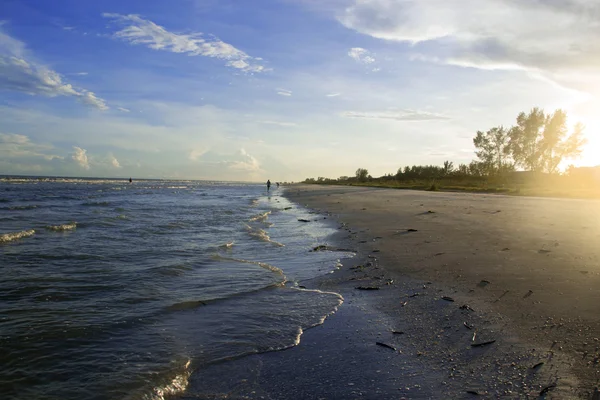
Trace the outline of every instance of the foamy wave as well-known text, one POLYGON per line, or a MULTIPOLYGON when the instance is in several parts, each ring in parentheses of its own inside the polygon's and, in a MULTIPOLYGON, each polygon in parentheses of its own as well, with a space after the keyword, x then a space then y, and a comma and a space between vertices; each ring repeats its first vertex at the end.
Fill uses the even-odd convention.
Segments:
POLYGON ((155 387, 152 389, 152 393, 145 394, 141 399, 148 400, 164 400, 183 393, 188 386, 191 373, 190 365, 192 360, 188 360, 182 367, 182 371, 176 374, 173 378, 169 378, 165 383, 155 387))
POLYGON ((221 248, 229 249, 233 247, 234 243, 233 240, 232 242, 226 243, 219 246, 221 248))
POLYGON ((76 222, 71 222, 66 224, 53 226, 46 226, 46 229, 54 231, 64 231, 73 230, 76 228, 77 224, 76 222))
POLYGON ((0 236, 0 243, 6 243, 23 238, 31 236, 35 234, 35 230, 31 229, 32 230, 29 230, 18 232, 2 234, 0 236))
POLYGON ((271 211, 267 211, 267 212, 258 215, 251 218, 250 219, 249 221, 253 222, 254 221, 259 221, 263 222, 266 221, 266 220, 271 213, 271 211))
MULTIPOLYGON (((285 279, 285 275, 281 269, 277 267, 263 262, 240 259, 227 257, 223 257, 215 254, 214 258, 219 260, 232 261, 237 262, 257 265, 263 268, 281 275, 285 279)), ((285 283, 285 281, 281 283, 285 283)))
POLYGON ((281 243, 271 240, 267 232, 262 229, 258 228, 254 228, 246 224, 246 227, 250 236, 257 238, 263 241, 268 242, 280 247, 284 247, 285 245, 281 243))

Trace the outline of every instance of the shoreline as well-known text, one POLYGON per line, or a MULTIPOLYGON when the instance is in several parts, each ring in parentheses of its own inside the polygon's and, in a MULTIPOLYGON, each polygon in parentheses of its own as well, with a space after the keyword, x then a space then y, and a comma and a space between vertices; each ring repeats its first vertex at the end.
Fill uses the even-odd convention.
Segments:
MULTIPOLYGON (((527 326, 518 326, 523 322, 514 316, 522 311, 514 308, 508 313, 503 301, 509 298, 495 278, 484 288, 439 274, 425 274, 413 265, 424 260, 407 250, 413 243, 400 252, 398 243, 388 243, 396 232, 385 232, 382 216, 369 210, 362 202, 366 200, 373 207, 390 199, 370 199, 358 188, 333 186, 315 190, 313 186, 295 186, 286 189, 285 197, 316 212, 318 216, 336 220, 341 224, 328 246, 357 249, 356 257, 342 260, 342 267, 330 274, 300 283, 307 288, 337 292, 344 296, 344 302, 335 314, 327 318, 323 324, 304 331, 298 346, 282 351, 252 355, 239 360, 213 365, 190 379, 191 393, 200 391, 243 398, 283 399, 288 398, 459 398, 591 398, 598 377, 588 368, 582 368, 580 355, 566 344, 583 336, 574 332, 582 325, 551 327, 543 312, 527 326), (554 344, 548 333, 554 329, 565 339, 554 344), (378 290, 358 290, 357 287, 378 287, 378 290), (536 326, 535 335, 528 334, 532 324, 536 326)), ((410 224, 416 215, 411 212, 411 217, 397 223, 410 224)), ((439 252, 432 255, 432 259, 444 258, 439 252)), ((399 216, 385 213, 386 220, 399 216)), ((400 234, 402 240, 410 238, 410 234, 400 234)), ((418 213, 415 218, 432 215, 418 213)))
POLYGON ((572 199, 600 200, 600 190, 594 190, 552 190, 547 188, 531 187, 526 186, 522 187, 513 186, 509 187, 495 187, 491 188, 450 185, 438 185, 435 190, 431 190, 431 184, 410 184, 398 185, 359 183, 346 184, 346 183, 300 183, 287 186, 291 189, 302 186, 314 186, 374 188, 407 191, 413 191, 467 194, 496 195, 501 195, 515 197, 534 197, 549 198, 572 199))
POLYGON ((600 202, 591 200, 554 199, 407 191, 377 188, 324 186, 317 188, 307 185, 294 187, 288 192, 291 199, 313 209, 324 210, 349 227, 348 238, 362 245, 365 253, 374 251, 386 272, 393 278, 431 282, 458 303, 467 304, 484 315, 507 335, 556 361, 557 387, 566 391, 558 398, 591 398, 600 381, 600 293, 600 253, 596 245, 600 232, 596 219, 600 216, 600 202))

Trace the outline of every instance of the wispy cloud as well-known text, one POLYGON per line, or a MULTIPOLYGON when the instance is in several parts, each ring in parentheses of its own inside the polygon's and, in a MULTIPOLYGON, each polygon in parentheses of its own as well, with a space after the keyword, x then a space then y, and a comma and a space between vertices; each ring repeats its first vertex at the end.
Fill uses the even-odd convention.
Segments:
POLYGON ((40 157, 46 160, 61 159, 64 157, 52 154, 54 149, 52 146, 32 142, 28 136, 19 134, 14 134, 0 133, 0 155, 5 159, 29 157, 36 158, 40 157))
POLYGON ((276 89, 278 95, 287 96, 292 96, 292 91, 290 90, 278 88, 279 89, 276 89))
POLYGON ((356 47, 350 49, 347 53, 349 57, 362 64, 371 64, 376 61, 372 54, 369 50, 362 48, 356 47))
POLYGON ((341 93, 330 93, 332 94, 327 94, 326 97, 337 97, 341 95, 341 93))
POLYGON ((402 121, 419 121, 442 120, 446 120, 451 119, 443 115, 420 111, 407 110, 391 110, 387 111, 363 112, 349 111, 342 113, 342 116, 350 118, 382 119, 386 119, 402 121))
POLYGON ((43 65, 27 60, 26 55, 25 45, 21 42, 0 31, 0 89, 20 92, 32 95, 39 95, 48 97, 67 96, 73 97, 83 103, 102 110, 109 109, 104 100, 98 97, 92 92, 85 89, 73 87, 71 84, 64 82, 62 76, 58 73, 43 65))
POLYGON ((113 37, 135 45, 143 45, 152 49, 187 54, 193 56, 202 56, 226 60, 226 65, 246 72, 257 73, 266 71, 265 67, 258 62, 262 59, 252 57, 230 44, 224 42, 215 37, 205 37, 202 33, 182 34, 173 33, 149 20, 133 14, 125 15, 104 12, 103 16, 112 20, 124 26, 124 28, 114 33, 113 37))
POLYGON ((600 15, 600 3, 594 0, 580 0, 519 2, 512 0, 489 0, 479 7, 465 7, 463 0, 430 1, 414 0, 397 1, 385 0, 354 0, 354 4, 344 9, 337 17, 338 21, 350 29, 381 39, 408 42, 416 45, 428 42, 427 50, 431 59, 440 59, 445 63, 466 67, 489 69, 523 70, 535 77, 541 77, 584 90, 600 90, 596 72, 600 66, 600 43, 596 38, 600 36, 600 26, 594 16, 600 15), (544 21, 544 24, 530 24, 532 20, 544 21), (435 42, 441 46, 432 46, 435 42))
POLYGON ((275 125, 285 127, 296 127, 299 125, 298 124, 291 122, 274 121, 268 120, 260 120, 262 121, 257 121, 258 123, 270 125, 275 125))
POLYGON ((197 149, 193 149, 190 153, 188 157, 190 160, 195 161, 197 160, 208 151, 204 148, 199 148, 197 149))
POLYGON ((117 111, 118 110, 122 112, 129 113, 130 111, 131 110, 123 107, 117 107, 117 111))

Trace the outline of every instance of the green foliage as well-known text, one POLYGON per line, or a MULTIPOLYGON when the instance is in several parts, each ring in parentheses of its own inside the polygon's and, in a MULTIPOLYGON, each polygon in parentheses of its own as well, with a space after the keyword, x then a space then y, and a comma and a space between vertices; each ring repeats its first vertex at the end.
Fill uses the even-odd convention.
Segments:
POLYGON ((360 182, 366 182, 369 176, 368 170, 363 168, 358 168, 355 173, 356 179, 360 182))
MULTIPOLYGON (((546 114, 542 109, 534 108, 527 114, 522 112, 517 116, 516 125, 508 129, 498 126, 485 131, 478 131, 473 139, 477 159, 467 164, 461 163, 457 168, 451 160, 444 161, 443 166, 429 165, 418 165, 399 167, 395 174, 387 174, 378 178, 372 177, 366 168, 358 168, 353 177, 343 176, 337 179, 330 179, 322 177, 305 179, 305 183, 350 184, 431 190, 466 190, 521 193, 521 186, 541 183, 548 185, 564 184, 564 181, 553 179, 558 176, 557 171, 562 162, 579 156, 585 143, 583 136, 584 126, 578 123, 570 134, 567 125, 567 114, 560 109, 551 114, 546 114), (523 171, 515 171, 517 167, 523 171), (512 185, 512 190, 506 187, 512 185)), ((591 186, 599 186, 600 180, 597 175, 583 175, 577 171, 582 170, 571 166, 564 177, 577 177, 576 182, 589 182, 591 186)))
POLYGON ((516 126, 512 127, 509 132, 510 144, 510 153, 517 166, 529 171, 555 173, 563 160, 577 158, 581 154, 585 141, 583 134, 584 126, 578 123, 573 131, 569 136, 567 124, 567 115, 565 111, 558 109, 552 114, 546 115, 542 109, 534 108, 528 114, 520 113, 518 117, 516 126))
POLYGON ((509 132, 501 126, 490 129, 486 132, 478 131, 473 139, 473 143, 476 149, 475 155, 479 158, 480 167, 487 175, 495 174, 499 174, 508 170, 512 169, 512 163, 508 161, 510 154, 509 132))

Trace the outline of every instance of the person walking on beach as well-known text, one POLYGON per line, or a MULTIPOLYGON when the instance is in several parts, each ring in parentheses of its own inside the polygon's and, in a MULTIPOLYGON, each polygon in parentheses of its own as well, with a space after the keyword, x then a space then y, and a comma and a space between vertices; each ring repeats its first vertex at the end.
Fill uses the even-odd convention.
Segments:
POLYGON ((267 191, 271 190, 270 189, 271 183, 269 179, 266 184, 267 186, 267 191))

